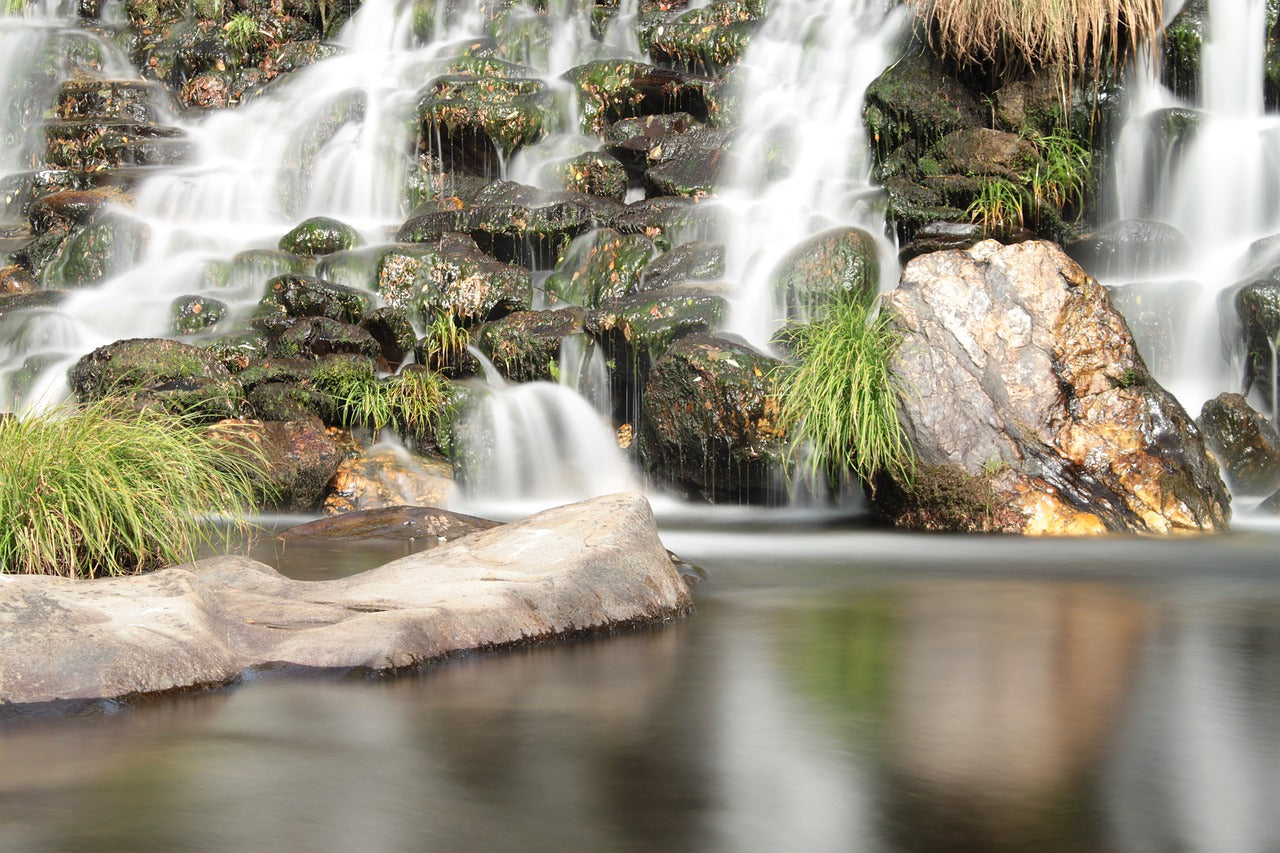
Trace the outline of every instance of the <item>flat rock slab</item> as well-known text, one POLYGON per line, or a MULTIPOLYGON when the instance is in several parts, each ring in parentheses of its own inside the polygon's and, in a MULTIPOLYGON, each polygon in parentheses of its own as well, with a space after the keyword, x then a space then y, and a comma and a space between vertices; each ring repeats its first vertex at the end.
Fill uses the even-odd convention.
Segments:
POLYGON ((346 578, 319 582, 292 581, 264 564, 242 557, 221 557, 134 577, 85 581, 39 576, 0 576, 0 704, 99 699, 225 683, 251 667, 281 663, 305 667, 393 669, 415 665, 456 652, 550 639, 565 634, 668 619, 685 613, 692 605, 686 585, 661 542, 648 503, 639 495, 623 493, 551 510, 346 578))
POLYGON ((447 541, 499 526, 499 522, 431 507, 413 506, 396 506, 351 512, 323 518, 297 525, 280 532, 277 536, 285 541, 307 539, 344 540, 379 539, 447 541))

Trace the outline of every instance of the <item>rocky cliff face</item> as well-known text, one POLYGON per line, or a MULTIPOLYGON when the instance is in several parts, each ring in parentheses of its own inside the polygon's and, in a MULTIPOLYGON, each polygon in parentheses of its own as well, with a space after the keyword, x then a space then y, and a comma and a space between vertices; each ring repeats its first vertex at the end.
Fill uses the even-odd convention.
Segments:
POLYGON ((901 286, 885 299, 905 337, 892 366, 910 388, 899 408, 920 464, 914 482, 891 482, 878 499, 882 511, 904 526, 1070 534, 1115 531, 1162 532, 1221 529, 1229 518, 1229 497, 1194 423, 1177 401, 1150 377, 1122 316, 1113 307, 1106 291, 1055 244, 1038 241, 1006 246, 987 240, 968 249, 939 252, 915 258, 904 270, 901 286))

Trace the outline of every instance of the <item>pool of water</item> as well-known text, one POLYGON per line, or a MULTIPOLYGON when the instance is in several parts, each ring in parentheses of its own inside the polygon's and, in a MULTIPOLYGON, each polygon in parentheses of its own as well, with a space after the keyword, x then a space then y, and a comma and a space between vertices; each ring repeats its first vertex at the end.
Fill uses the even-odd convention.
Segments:
POLYGON ((394 679, 269 673, 215 693, 160 698, 69 716, 9 720, 0 727, 0 850, 206 850, 415 851, 422 850, 803 850, 1270 851, 1280 844, 1280 531, 1264 527, 1204 538, 1067 540, 905 535, 868 529, 768 529, 744 519, 720 525, 667 523, 663 540, 710 576, 695 588, 697 614, 666 628, 496 654, 463 656, 394 679))

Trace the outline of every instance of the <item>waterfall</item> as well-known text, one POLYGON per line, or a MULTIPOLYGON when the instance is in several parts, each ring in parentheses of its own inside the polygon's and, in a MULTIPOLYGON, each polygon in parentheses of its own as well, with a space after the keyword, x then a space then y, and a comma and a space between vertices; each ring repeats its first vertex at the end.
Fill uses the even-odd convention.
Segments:
POLYGON ((1104 283, 1117 287, 1122 305, 1128 288, 1141 288, 1142 298, 1166 303, 1162 313, 1175 316, 1181 328, 1153 334, 1138 317, 1130 317, 1158 378, 1194 413, 1202 402, 1224 390, 1238 390, 1242 367, 1229 353, 1225 356, 1220 325, 1234 325, 1233 308, 1221 300, 1224 291, 1248 273, 1248 249, 1255 240, 1280 233, 1280 206, 1273 188, 1280 184, 1280 118, 1264 110, 1266 0, 1210 0, 1197 100, 1185 103, 1160 84, 1153 75, 1135 80, 1115 157, 1113 187, 1116 217, 1152 219, 1176 227, 1192 246, 1186 263, 1141 281, 1109 280, 1104 283))
POLYGON ((784 2, 775 4, 762 30, 755 35, 735 79, 744 102, 741 128, 733 142, 731 171, 720 197, 731 214, 725 236, 730 279, 739 283, 730 328, 758 346, 765 346, 779 324, 771 277, 779 261, 802 239, 839 224, 861 226, 880 239, 881 281, 893 285, 898 280, 895 247, 884 236, 884 220, 879 188, 870 181, 871 155, 861 116, 863 93, 893 60, 906 9, 880 0, 823 0, 819 2, 784 2))

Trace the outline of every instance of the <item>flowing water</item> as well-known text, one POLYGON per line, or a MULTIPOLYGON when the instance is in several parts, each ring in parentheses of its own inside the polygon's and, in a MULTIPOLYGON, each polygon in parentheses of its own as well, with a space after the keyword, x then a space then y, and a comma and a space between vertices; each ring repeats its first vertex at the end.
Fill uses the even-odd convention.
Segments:
MULTIPOLYGON (((461 657, 394 679, 265 671, 214 693, 0 716, 0 849, 17 851, 160 850, 824 850, 1269 851, 1280 845, 1280 809, 1276 808, 1280 671, 1280 530, 1266 526, 1211 538, 1039 540, 897 535, 799 511, 693 511, 661 504, 664 542, 710 575, 695 591, 696 615, 666 628, 559 646, 461 657)), ((185 126, 199 146, 197 161, 146 183, 136 209, 155 235, 136 267, 28 321, 0 344, 3 370, 15 372, 36 357, 51 365, 33 396, 57 396, 65 364, 92 347, 121 337, 163 334, 172 297, 206 291, 205 266, 274 242, 304 215, 337 214, 378 243, 405 215, 400 190, 413 142, 398 130, 438 46, 470 30, 467 17, 438 15, 435 40, 414 41, 406 8, 389 0, 369 0, 341 36, 348 53, 300 72, 274 96, 185 126), (298 134, 350 103, 359 104, 306 168, 312 180, 298 184, 298 134)), ((776 164, 730 175, 724 196, 740 217, 729 233, 729 270, 742 289, 733 328, 761 342, 778 319, 765 285, 770 268, 799 240, 833 225, 854 224, 881 233, 858 117, 860 92, 887 62, 903 20, 874 0, 780 2, 743 64, 749 134, 734 142, 739 161, 776 164)), ((1233 156, 1211 164, 1183 145, 1171 157, 1130 129, 1117 174, 1159 177, 1119 192, 1120 215, 1163 219, 1183 229, 1197 245, 1197 264, 1181 272, 1210 303, 1252 238, 1278 231, 1273 194, 1250 189, 1271 166, 1274 127, 1256 97, 1207 85, 1201 136, 1227 138, 1233 156)), ((519 387, 490 382, 488 442, 519 422, 479 496, 556 499, 618 487, 618 468, 600 462, 617 444, 597 413, 609 407, 596 354, 563 353, 560 381, 519 387), (587 453, 524 471, 510 449, 576 406, 594 435, 536 445, 587 453)), ((29 68, 46 38, 95 45, 93 64, 110 66, 109 50, 70 25, 71 10, 44 8, 0 21, 0 139, 74 67, 57 64, 28 96, 29 68)), ((621 24, 596 43, 567 6, 555 8, 557 38, 537 60, 550 75, 594 55, 633 56, 639 47, 621 24)), ((263 553, 296 577, 327 578, 402 555, 398 544, 381 551, 263 553)), ((506 163, 511 174, 534 181, 544 161, 594 144, 570 133, 506 163)), ((1132 129, 1156 108, 1178 105, 1153 84, 1133 103, 1132 129)), ((28 168, 32 149, 0 145, 0 178, 28 168)), ((1229 39, 1207 69, 1252 66, 1251 54, 1229 39)), ((1216 14, 1259 15, 1257 0, 1214 0, 1216 14)), ((1225 375, 1230 368, 1216 352, 1190 361, 1225 375)), ((884 279, 895 277, 892 247, 882 245, 884 279)), ((248 311, 255 282, 231 288, 248 311)))
POLYGON ((1266 0, 1209 0, 1209 12, 1213 25, 1206 30, 1198 98, 1188 102, 1178 98, 1155 79, 1155 69, 1136 75, 1124 129, 1115 153, 1116 216, 1160 221, 1178 229, 1193 247, 1186 261, 1140 282, 1103 277, 1107 285, 1143 290, 1140 296, 1163 306, 1154 313, 1174 318, 1161 329, 1139 329, 1157 376, 1195 414, 1203 402, 1224 390, 1240 390, 1243 352, 1233 341, 1233 309, 1221 301, 1222 292, 1248 275, 1262 273, 1276 258, 1251 256, 1249 250, 1254 241, 1280 233, 1280 197, 1270 189, 1280 184, 1280 117, 1264 109, 1266 0))

